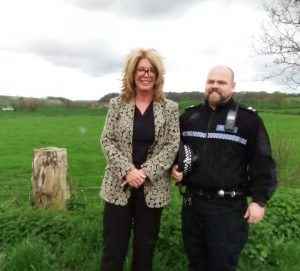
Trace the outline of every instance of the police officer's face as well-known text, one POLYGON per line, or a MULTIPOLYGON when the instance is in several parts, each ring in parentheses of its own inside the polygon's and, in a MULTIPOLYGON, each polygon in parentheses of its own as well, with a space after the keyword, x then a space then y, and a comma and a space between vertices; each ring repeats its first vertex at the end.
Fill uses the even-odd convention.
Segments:
POLYGON ((231 70, 224 66, 217 66, 210 70, 210 71, 207 78, 205 92, 205 96, 209 103, 212 108, 215 109, 218 104, 223 103, 227 101, 232 97, 233 91, 235 87, 235 83, 233 80, 233 75, 231 70))

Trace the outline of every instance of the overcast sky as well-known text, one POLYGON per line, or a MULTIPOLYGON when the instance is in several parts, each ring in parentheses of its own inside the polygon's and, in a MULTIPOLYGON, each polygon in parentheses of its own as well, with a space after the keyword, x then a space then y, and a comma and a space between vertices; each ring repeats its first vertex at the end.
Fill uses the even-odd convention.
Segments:
POLYGON ((263 59, 254 55, 251 45, 253 36, 258 35, 262 21, 266 16, 262 9, 263 0, 62 0, 9 0, 0 2, 0 95, 5 95, 37 97, 58 96, 76 100, 96 100, 111 92, 119 92, 124 58, 130 50, 140 47, 157 49, 164 58, 166 73, 165 91, 203 91, 208 69, 217 64, 224 64, 230 66, 236 72, 237 91, 288 91, 287 87, 278 85, 271 81, 256 81, 258 77, 265 73, 263 59))

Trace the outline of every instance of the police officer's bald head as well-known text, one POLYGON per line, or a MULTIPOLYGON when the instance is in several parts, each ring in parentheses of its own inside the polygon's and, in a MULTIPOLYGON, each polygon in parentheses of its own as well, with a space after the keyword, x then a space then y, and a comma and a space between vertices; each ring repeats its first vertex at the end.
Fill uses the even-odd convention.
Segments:
POLYGON ((210 69, 207 77, 205 91, 205 96, 209 103, 214 110, 218 104, 223 103, 227 101, 232 97, 235 86, 234 77, 234 73, 232 69, 227 66, 223 65, 219 65, 210 69))

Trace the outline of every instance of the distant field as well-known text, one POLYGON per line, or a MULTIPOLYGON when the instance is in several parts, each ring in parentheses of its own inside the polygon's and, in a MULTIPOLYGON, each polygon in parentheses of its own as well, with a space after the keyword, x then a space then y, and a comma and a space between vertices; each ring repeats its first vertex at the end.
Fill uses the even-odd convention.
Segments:
POLYGON ((272 143, 273 153, 281 156, 279 160, 280 160, 280 168, 282 180, 281 181, 290 186, 295 186, 300 187, 300 151, 299 153, 300 145, 300 115, 294 115, 274 113, 261 113, 260 115, 264 121, 267 129, 269 133, 270 139, 272 143))
MULTIPOLYGON (((0 194, 0 201, 4 201, 12 198, 16 198, 21 201, 28 201, 31 190, 31 164, 33 156, 33 150, 37 148, 52 146, 67 148, 68 160, 68 174, 71 185, 75 187, 77 192, 77 196, 92 199, 98 201, 98 192, 105 165, 105 160, 102 153, 99 142, 99 137, 104 123, 106 111, 102 110, 95 110, 85 109, 83 110, 63 110, 44 112, 0 112, 0 183, 1 187, 0 194)), ((264 120, 274 146, 279 145, 289 146, 289 155, 285 166, 282 170, 282 176, 286 178, 283 183, 295 185, 300 187, 299 181, 300 141, 300 115, 293 115, 262 113, 261 115, 264 120)))
POLYGON ((105 162, 100 147, 99 138, 105 119, 105 114, 103 111, 89 110, 77 110, 73 111, 65 111, 36 113, 22 112, 1 112, 0 119, 0 125, 1 129, 0 138, 0 177, 1 191, 0 193, 1 201, 12 197, 16 194, 22 201, 28 199, 31 187, 31 164, 33 156, 33 150, 37 148, 52 146, 67 148, 68 162, 68 171, 69 179, 73 185, 85 188, 81 191, 84 198, 88 192, 93 197, 98 198, 98 189, 102 173, 105 166, 105 162))

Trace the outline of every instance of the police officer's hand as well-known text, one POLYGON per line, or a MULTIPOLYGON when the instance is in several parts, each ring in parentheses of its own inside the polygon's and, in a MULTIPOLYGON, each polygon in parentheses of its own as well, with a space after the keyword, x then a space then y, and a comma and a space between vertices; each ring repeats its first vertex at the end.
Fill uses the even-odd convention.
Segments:
POLYGON ((172 168, 171 175, 172 173, 172 177, 177 181, 175 182, 181 182, 183 178, 183 173, 178 171, 178 165, 174 165, 172 168))
POLYGON ((244 218, 246 218, 249 224, 256 224, 260 222, 263 218, 265 213, 265 207, 262 207, 258 204, 254 202, 251 202, 248 207, 244 216, 244 218))

